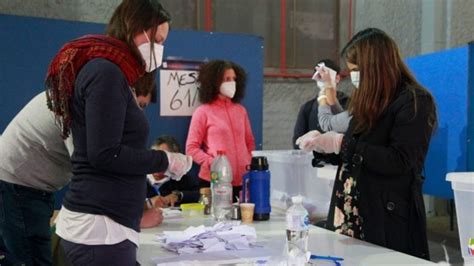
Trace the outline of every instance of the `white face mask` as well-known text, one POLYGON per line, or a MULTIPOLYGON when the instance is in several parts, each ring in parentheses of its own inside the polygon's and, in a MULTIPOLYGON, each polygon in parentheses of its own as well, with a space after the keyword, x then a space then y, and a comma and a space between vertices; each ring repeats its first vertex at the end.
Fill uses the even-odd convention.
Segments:
POLYGON ((146 64, 145 71, 147 72, 151 72, 157 68, 161 66, 162 63, 164 46, 160 44, 154 43, 154 48, 152 52, 151 47, 151 43, 149 38, 146 32, 144 31, 145 36, 149 42, 141 44, 138 48, 139 51, 146 64))
POLYGON ((234 97, 236 90, 236 82, 234 81, 230 81, 226 82, 223 82, 220 87, 220 93, 225 96, 232 99, 234 97))
POLYGON ((351 71, 350 74, 351 80, 353 84, 356 88, 359 88, 360 80, 360 71, 351 71))

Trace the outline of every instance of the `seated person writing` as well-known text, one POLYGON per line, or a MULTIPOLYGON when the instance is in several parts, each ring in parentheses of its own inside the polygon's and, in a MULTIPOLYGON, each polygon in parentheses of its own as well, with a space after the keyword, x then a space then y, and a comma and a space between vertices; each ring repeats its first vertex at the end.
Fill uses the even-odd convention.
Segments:
MULTIPOLYGON (((199 180, 196 178, 185 174, 180 181, 172 180, 163 173, 157 173, 152 175, 148 175, 148 180, 150 181, 147 187, 147 195, 151 200, 155 206, 164 207, 181 205, 179 204, 183 203, 198 202, 199 198, 199 180)), ((170 136, 160 136, 155 142, 151 148, 157 150, 162 150, 170 152, 175 152, 180 150, 180 146, 175 138, 170 136)))

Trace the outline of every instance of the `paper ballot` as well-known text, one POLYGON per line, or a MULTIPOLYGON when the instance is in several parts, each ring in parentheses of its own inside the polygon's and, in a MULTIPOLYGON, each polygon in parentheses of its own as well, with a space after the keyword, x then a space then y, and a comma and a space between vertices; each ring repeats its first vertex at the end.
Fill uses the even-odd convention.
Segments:
POLYGON ((189 227, 183 231, 165 231, 161 234, 157 236, 157 240, 163 243, 163 247, 168 250, 180 254, 190 254, 212 252, 230 250, 244 250, 249 249, 255 246, 256 238, 256 232, 253 227, 246 225, 242 225, 237 221, 235 222, 220 222, 211 227, 206 227, 202 225, 196 227, 192 226, 189 227))
MULTIPOLYGON (((329 71, 330 76, 331 80, 331 82, 335 84, 336 77, 337 73, 336 71, 324 65, 326 64, 322 63, 319 63, 318 66, 328 71, 329 71)), ((320 80, 319 72, 317 71, 316 70, 312 78, 312 79, 316 81, 320 80)))

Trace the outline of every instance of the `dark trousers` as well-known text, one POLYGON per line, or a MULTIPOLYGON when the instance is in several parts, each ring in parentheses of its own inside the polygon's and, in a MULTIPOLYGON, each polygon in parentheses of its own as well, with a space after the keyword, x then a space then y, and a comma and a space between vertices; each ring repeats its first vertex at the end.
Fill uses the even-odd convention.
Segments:
MULTIPOLYGON (((233 202, 236 203, 238 198, 240 199, 240 191, 242 190, 242 186, 233 186, 233 202)), ((210 189, 210 182, 202 179, 199 179, 199 182, 200 188, 209 187, 210 189)))
POLYGON ((106 266, 110 265, 125 266, 133 266, 137 264, 136 260, 137 248, 130 240, 126 240, 114 245, 86 245, 74 243, 61 239, 61 244, 64 250, 66 256, 71 265, 84 266, 106 266))
POLYGON ((52 260, 51 256, 50 219, 54 210, 54 197, 52 193, 39 190, 2 181, 0 181, 0 250, 6 253, 1 265, 52 265, 52 260))

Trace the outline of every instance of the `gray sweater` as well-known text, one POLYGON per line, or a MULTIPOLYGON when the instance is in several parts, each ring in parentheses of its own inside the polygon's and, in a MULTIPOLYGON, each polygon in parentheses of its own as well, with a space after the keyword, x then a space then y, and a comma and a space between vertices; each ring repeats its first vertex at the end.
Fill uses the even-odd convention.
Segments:
POLYGON ((335 106, 323 105, 325 106, 319 105, 318 110, 318 118, 320 127, 325 131, 335 131, 339 133, 346 133, 347 129, 352 116, 349 116, 348 112, 343 110, 339 105, 335 106))
POLYGON ((69 138, 65 142, 60 135, 60 128, 55 124, 54 115, 47 107, 46 95, 44 91, 30 101, 16 116, 7 127, 0 138, 0 180, 41 190, 52 192, 61 188, 67 183, 72 175, 71 170, 70 155, 72 152, 72 143, 69 138))

